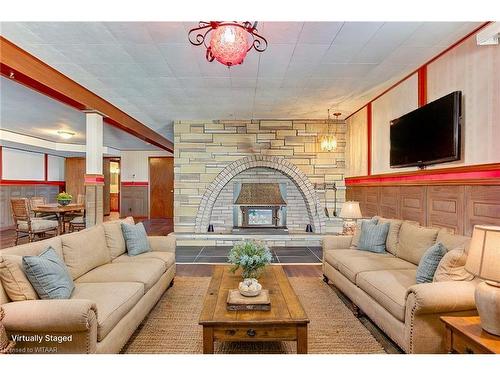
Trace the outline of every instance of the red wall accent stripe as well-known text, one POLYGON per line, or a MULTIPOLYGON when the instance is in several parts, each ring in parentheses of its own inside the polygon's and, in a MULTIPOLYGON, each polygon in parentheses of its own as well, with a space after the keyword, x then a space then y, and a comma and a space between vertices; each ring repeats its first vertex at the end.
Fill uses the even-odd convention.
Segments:
POLYGON ((413 175, 383 176, 375 178, 371 177, 363 177, 345 178, 345 184, 349 186, 363 184, 397 183, 405 182, 428 181, 445 181, 464 180, 462 181, 473 180, 500 179, 500 169, 496 170, 486 171, 443 172, 439 173, 438 169, 435 174, 417 174, 413 175))
POLYGON ((371 102, 367 104, 367 175, 371 175, 372 155, 372 104, 371 102))
POLYGON ((87 174, 84 178, 84 183, 87 184, 104 184, 104 176, 88 175, 87 174))
POLYGON ((44 180, 47 181, 48 181, 48 154, 44 154, 44 180))
POLYGON ((45 181, 39 180, 41 181, 35 180, 0 180, 0 185, 5 185, 3 186, 11 185, 9 186, 16 185, 52 185, 63 186, 65 185, 65 181, 45 181))
POLYGON ((423 65, 418 71, 418 106, 421 107, 427 104, 427 65, 423 65))
POLYGON ((121 181, 121 184, 124 186, 147 186, 149 185, 148 181, 121 181))
POLYGON ((2 157, 3 149, 1 145, 0 147, 0 181, 2 180, 3 176, 3 164, 2 157))

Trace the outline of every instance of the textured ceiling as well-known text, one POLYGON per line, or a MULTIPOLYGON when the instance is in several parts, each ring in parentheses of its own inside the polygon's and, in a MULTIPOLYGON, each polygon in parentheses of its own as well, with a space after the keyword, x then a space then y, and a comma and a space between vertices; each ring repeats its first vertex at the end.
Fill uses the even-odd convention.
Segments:
MULTIPOLYGON (((0 77, 0 128, 10 131, 55 142, 79 144, 85 144, 85 114, 79 111, 37 92, 27 88, 4 77, 0 77), (69 141, 62 140, 57 133, 58 130, 67 130, 76 133, 69 141)), ((117 128, 105 124, 103 130, 103 145, 120 150, 160 150, 156 147, 117 128)))
POLYGON ((258 22, 259 33, 268 39, 269 47, 264 53, 250 52, 243 64, 229 69, 216 62, 209 63, 205 60, 203 48, 190 45, 187 38, 188 29, 196 26, 197 22, 154 22, 150 23, 134 22, 48 22, 44 23, 1 23, 0 34, 109 101, 158 132, 172 139, 172 120, 188 119, 273 118, 321 118, 326 116, 326 108, 332 107, 347 115, 369 100, 377 92, 416 68, 479 25, 479 23, 450 22, 258 22))

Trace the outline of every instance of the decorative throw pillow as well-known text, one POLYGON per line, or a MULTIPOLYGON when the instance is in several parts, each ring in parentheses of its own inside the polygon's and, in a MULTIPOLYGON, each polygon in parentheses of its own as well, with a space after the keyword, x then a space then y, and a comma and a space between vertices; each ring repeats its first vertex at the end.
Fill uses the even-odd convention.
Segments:
POLYGON ((358 248, 358 246, 361 234, 361 226, 363 222, 369 222, 375 224, 379 221, 377 217, 374 217, 370 219, 362 219, 358 220, 356 225, 354 234, 351 243, 351 247, 354 248, 358 248))
POLYGON ((9 299, 13 301, 35 300, 38 299, 38 295, 27 278, 22 267, 22 256, 18 255, 2 255, 0 263, 0 279, 9 299))
POLYGON ((420 261, 417 268, 416 275, 416 283, 428 283, 433 281, 434 275, 442 258, 445 256, 447 249, 440 243, 436 243, 429 248, 425 252, 420 261))
POLYGON ((68 269, 62 260, 51 246, 38 256, 23 256, 23 266, 27 277, 41 299, 66 299, 70 297, 74 287, 73 281, 68 269))
POLYGON ((398 219, 388 219, 380 217, 377 223, 389 223, 389 229, 386 242, 386 250, 393 255, 397 255, 397 247, 400 229, 403 221, 398 219))
POLYGON ((431 228, 421 227, 408 222, 409 221, 404 221, 399 232, 399 240, 397 246, 397 257, 410 262, 418 266, 423 255, 430 247, 436 243, 437 234, 439 230, 435 228, 431 228))
POLYGON ((474 279, 474 275, 471 274, 465 270, 465 265, 467 258, 467 253, 464 246, 461 246, 449 251, 441 260, 434 275, 434 282, 451 281, 469 281, 474 279))
POLYGON ((358 249, 368 251, 379 253, 384 253, 386 249, 386 242, 390 224, 388 222, 379 224, 366 221, 361 224, 361 234, 360 239, 358 245, 358 249))
POLYGON ((143 224, 139 223, 134 225, 128 224, 122 222, 121 226, 127 249, 128 255, 133 256, 141 254, 147 252, 151 251, 151 249, 147 235, 146 231, 143 224))

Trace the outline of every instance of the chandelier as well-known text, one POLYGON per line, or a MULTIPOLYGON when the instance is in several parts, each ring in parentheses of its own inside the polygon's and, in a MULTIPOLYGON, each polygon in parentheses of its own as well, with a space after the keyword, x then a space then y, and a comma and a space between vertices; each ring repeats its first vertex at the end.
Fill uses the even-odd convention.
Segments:
POLYGON ((256 32, 257 21, 252 25, 249 21, 241 23, 235 21, 229 22, 214 21, 206 22, 200 21, 198 27, 189 30, 188 37, 190 43, 196 46, 204 45, 206 49, 206 59, 210 62, 215 60, 229 67, 243 63, 248 52, 252 49, 261 52, 265 51, 267 47, 267 40, 256 32))
MULTIPOLYGON (((336 122, 335 125, 335 131, 332 135, 332 133, 330 129, 331 125, 330 114, 330 110, 328 109, 327 129, 327 133, 320 136, 319 143, 320 143, 320 147, 322 151, 331 152, 336 150, 337 146, 336 127, 336 122)), ((338 120, 338 116, 342 115, 340 114, 342 113, 337 112, 332 115, 336 116, 336 121, 338 120)))

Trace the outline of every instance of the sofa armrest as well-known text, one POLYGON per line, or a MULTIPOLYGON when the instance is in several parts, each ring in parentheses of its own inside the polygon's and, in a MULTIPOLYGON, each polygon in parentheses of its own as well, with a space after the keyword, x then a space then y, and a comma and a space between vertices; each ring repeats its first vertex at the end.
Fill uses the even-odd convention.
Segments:
POLYGON ((12 302, 2 305, 5 313, 3 323, 7 331, 26 332, 53 332, 57 333, 68 332, 82 332, 90 329, 92 324, 96 324, 97 309, 95 303, 89 300, 79 299, 56 299, 54 300, 33 300, 12 302))
POLYGON ((431 314, 475 310, 476 308, 474 295, 476 286, 478 282, 475 280, 471 281, 455 281, 437 282, 417 284, 410 287, 407 292, 407 313, 413 311, 412 315, 423 314, 431 314))
POLYGON ((176 243, 176 238, 174 234, 170 234, 167 236, 150 236, 148 237, 150 245, 153 251, 164 252, 168 252, 175 253, 176 243))
POLYGON ((323 251, 329 250, 340 249, 346 249, 350 248, 352 241, 353 236, 352 235, 346 236, 348 235, 327 235, 323 237, 322 243, 323 247, 323 251))

